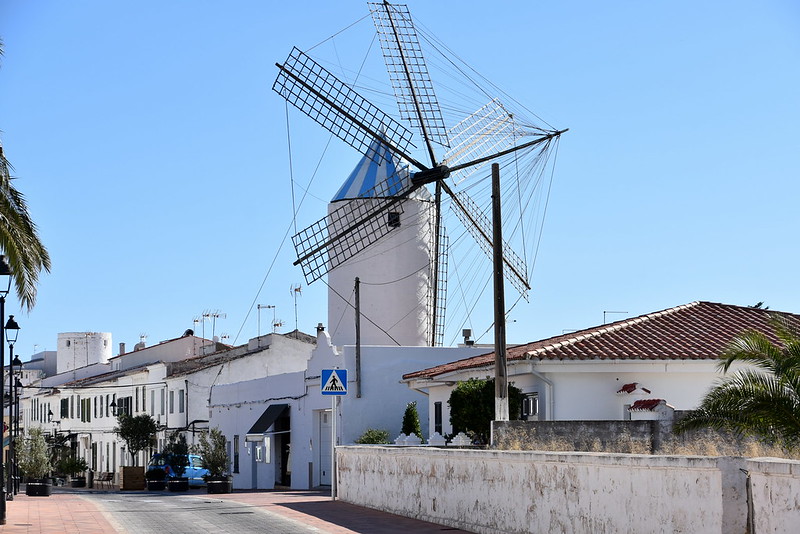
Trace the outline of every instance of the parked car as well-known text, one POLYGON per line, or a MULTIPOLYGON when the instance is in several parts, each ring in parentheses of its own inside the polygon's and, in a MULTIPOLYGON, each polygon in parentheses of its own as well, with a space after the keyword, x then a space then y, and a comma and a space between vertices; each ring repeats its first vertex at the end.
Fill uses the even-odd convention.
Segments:
MULTIPOLYGON (((191 453, 188 457, 189 461, 184 473, 184 477, 188 477, 190 486, 201 486, 206 484, 205 476, 209 475, 209 471, 203 467, 202 457, 191 453)), ((165 471, 167 479, 177 476, 169 465, 169 459, 168 455, 158 454, 154 454, 151 459, 147 469, 161 469, 165 471)))

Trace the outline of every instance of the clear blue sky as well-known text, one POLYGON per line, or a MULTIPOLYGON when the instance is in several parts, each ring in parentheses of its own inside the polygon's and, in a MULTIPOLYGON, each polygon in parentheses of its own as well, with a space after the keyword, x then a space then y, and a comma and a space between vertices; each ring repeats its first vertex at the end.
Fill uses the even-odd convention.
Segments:
MULTIPOLYGON (((241 343, 258 333, 255 304, 273 304, 287 331, 296 326, 291 286, 304 285, 298 301, 298 328, 311 333, 318 322, 327 322, 324 285, 306 286, 284 236, 293 222, 284 101, 271 90, 276 68, 293 46, 308 48, 369 13, 365 2, 57 1, 3 0, 0 4, 0 33, 6 48, 0 71, 0 126, 3 145, 53 260, 53 273, 43 276, 33 313, 21 313, 14 297, 7 306, 23 327, 17 347, 24 359, 35 350, 54 349, 58 331, 107 331, 130 347, 146 332, 148 345, 181 335, 205 309, 223 312, 215 331, 241 343)), ((509 342, 524 342, 602 323, 604 310, 628 312, 607 316, 611 321, 702 299, 746 306, 762 300, 773 309, 800 313, 800 286, 797 282, 800 180, 800 4, 791 0, 755 2, 498 2, 410 0, 413 17, 471 65, 554 127, 571 129, 562 139, 529 302, 514 309, 508 329, 509 342)), ((326 204, 360 157, 335 139, 297 219, 300 227, 324 215, 326 204)), ((308 184, 328 139, 314 124, 295 112, 290 115, 295 184, 308 184)), ((335 50, 343 64, 359 65, 347 43, 366 45, 369 18, 335 50)), ((491 308, 482 305, 468 323, 480 335, 491 323, 491 308)), ((261 312, 262 332, 268 332, 273 313, 261 312)))

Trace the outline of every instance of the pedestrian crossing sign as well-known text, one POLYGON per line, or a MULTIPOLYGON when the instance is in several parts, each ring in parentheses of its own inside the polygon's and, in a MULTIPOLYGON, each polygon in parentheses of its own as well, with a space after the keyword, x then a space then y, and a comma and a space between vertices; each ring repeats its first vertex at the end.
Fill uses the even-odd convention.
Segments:
POLYGON ((322 395, 347 395, 347 370, 343 369, 323 369, 321 373, 321 391, 322 395))

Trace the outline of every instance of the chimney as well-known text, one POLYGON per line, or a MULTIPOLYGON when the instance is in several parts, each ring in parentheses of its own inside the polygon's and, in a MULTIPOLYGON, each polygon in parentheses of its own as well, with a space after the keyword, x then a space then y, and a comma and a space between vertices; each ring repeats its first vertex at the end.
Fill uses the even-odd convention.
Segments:
POLYGON ((124 342, 120 342, 119 345, 119 354, 121 355, 125 353, 125 344, 124 342))
POLYGON ((324 331, 324 327, 322 323, 318 323, 317 327, 316 328, 317 333, 324 331))

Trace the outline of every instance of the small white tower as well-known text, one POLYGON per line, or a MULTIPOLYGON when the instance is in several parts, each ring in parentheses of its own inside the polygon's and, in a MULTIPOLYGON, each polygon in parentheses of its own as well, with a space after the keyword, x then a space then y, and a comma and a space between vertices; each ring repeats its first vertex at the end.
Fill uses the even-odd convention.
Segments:
POLYGON ((107 363, 112 354, 112 333, 92 332, 70 332, 58 334, 56 372, 60 374, 93 364, 102 363, 107 363))
MULTIPOLYGON (((364 250, 359 250, 358 243, 349 239, 336 247, 350 246, 354 252, 348 260, 328 272, 328 326, 333 344, 338 346, 355 344, 355 305, 354 290, 356 277, 360 279, 361 345, 384 345, 421 346, 430 345, 431 329, 432 256, 434 252, 435 232, 434 206, 430 193, 423 187, 418 189, 406 200, 382 212, 380 223, 392 226, 391 231, 379 241, 364 250)), ((408 190, 410 178, 408 168, 379 141, 375 140, 368 151, 329 204, 329 215, 343 203, 351 201, 370 203, 379 202, 393 193, 408 190), (375 197, 374 189, 390 192, 388 196, 375 197), (383 157, 373 157, 381 151, 383 157)), ((355 221, 355 214, 352 221, 343 220, 341 227, 355 221)))

